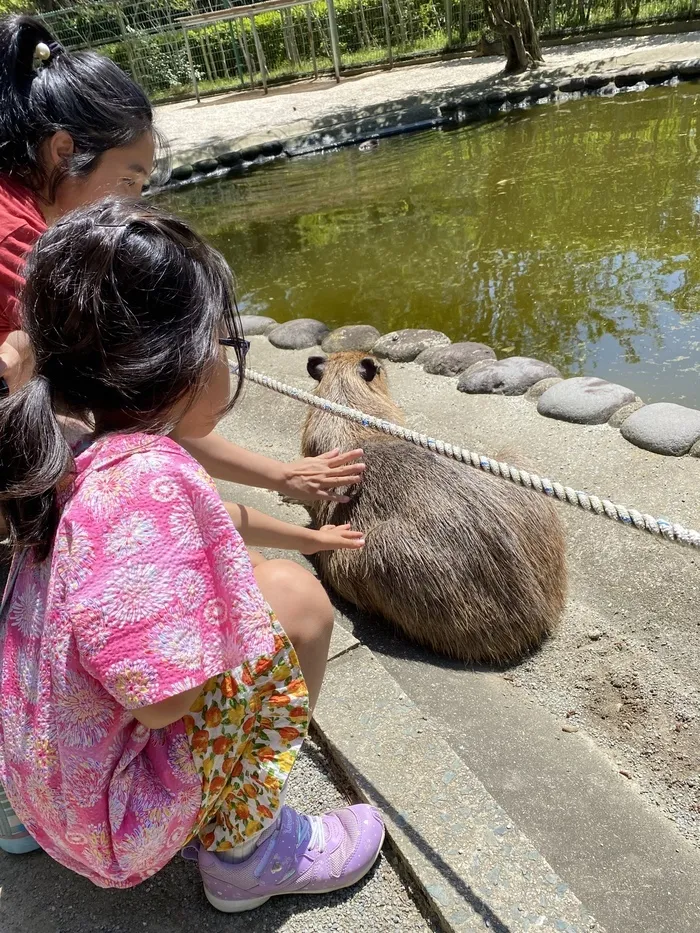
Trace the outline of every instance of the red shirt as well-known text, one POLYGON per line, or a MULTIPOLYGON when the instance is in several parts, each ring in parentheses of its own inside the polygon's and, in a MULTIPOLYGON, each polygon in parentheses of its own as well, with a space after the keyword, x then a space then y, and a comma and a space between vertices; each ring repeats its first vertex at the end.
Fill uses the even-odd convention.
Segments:
POLYGON ((23 268, 27 255, 40 235, 47 229, 35 195, 30 189, 7 177, 0 175, 0 343, 4 342, 8 333, 21 328, 17 297, 18 290, 23 283, 23 268))

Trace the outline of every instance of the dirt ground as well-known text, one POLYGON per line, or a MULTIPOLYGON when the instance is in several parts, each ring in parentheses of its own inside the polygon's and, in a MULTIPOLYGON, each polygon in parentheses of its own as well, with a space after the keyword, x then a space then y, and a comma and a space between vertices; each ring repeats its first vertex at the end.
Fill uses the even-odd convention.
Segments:
MULTIPOLYGON (((573 728, 583 729, 612 756, 621 774, 636 782, 642 794, 678 825, 685 836, 700 848, 700 674, 687 667, 690 653, 676 655, 662 630, 641 632, 619 611, 609 624, 576 624, 570 617, 558 635, 537 654, 503 676, 531 694, 573 728)), ((700 634, 695 619, 690 619, 688 635, 697 644, 700 634)))

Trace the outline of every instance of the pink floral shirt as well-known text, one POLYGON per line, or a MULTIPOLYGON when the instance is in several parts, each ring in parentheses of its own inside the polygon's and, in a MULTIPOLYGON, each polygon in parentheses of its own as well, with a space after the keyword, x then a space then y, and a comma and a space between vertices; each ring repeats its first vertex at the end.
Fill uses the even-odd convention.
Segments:
POLYGON ((181 448, 168 438, 143 435, 108 436, 78 455, 75 483, 63 508, 51 558, 39 566, 28 556, 21 566, 0 633, 0 780, 21 820, 51 857, 102 886, 130 887, 156 872, 171 859, 193 828, 202 792, 182 723, 151 731, 134 718, 133 711, 201 685, 209 678, 274 650, 274 633, 245 548, 208 474, 181 448))

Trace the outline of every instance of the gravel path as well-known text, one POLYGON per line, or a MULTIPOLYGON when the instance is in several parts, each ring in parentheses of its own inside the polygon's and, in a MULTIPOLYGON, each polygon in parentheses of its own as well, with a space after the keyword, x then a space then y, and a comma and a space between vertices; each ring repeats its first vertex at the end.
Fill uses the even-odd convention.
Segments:
MULTIPOLYGON (((199 106, 194 100, 160 106, 157 111, 158 126, 169 140, 176 158, 198 149, 253 136, 257 139, 290 135, 291 124, 300 133, 312 131, 319 123, 332 117, 340 123, 362 116, 365 111, 386 105, 386 109, 396 110, 412 104, 429 101, 435 94, 443 94, 487 80, 502 72, 503 60, 500 56, 435 62, 383 71, 343 80, 338 86, 332 81, 305 82, 272 90, 267 97, 260 92, 236 92, 205 99, 199 106)), ((622 38, 545 49, 545 67, 548 71, 589 69, 592 64, 607 67, 686 59, 700 56, 700 33, 689 33, 684 35, 622 38)))
MULTIPOLYGON (((24 933, 41 930, 45 933, 192 933, 333 933, 383 933, 399 929, 403 933, 427 933, 434 929, 420 914, 391 863, 383 853, 368 877, 352 889, 328 895, 275 898, 251 914, 229 915, 220 913, 206 903, 196 867, 178 857, 150 881, 127 891, 102 890, 58 865, 43 854, 11 857, 0 852, 0 930, 4 933, 24 933)), ((335 774, 317 743, 309 739, 292 775, 288 803, 315 814, 348 802, 335 783, 335 774)))

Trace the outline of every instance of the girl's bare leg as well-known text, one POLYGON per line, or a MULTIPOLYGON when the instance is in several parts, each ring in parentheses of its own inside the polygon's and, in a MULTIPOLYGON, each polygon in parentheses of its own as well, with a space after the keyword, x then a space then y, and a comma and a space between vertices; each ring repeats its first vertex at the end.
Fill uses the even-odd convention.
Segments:
POLYGON ((333 624, 333 608, 320 582, 308 571, 293 561, 281 560, 266 560, 255 567, 254 572, 258 585, 266 600, 273 610, 296 651, 309 693, 310 709, 314 709, 320 692, 325 672, 333 624))

